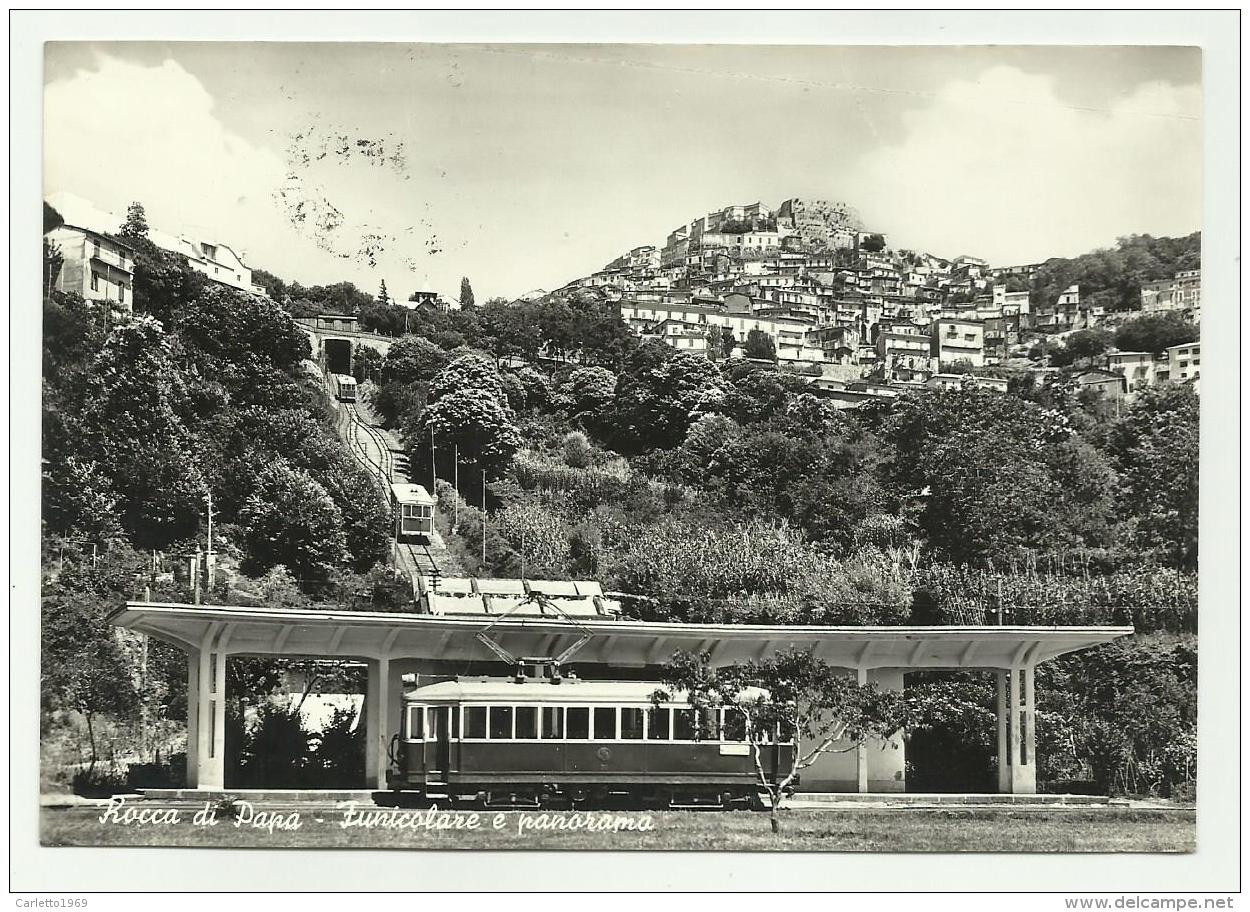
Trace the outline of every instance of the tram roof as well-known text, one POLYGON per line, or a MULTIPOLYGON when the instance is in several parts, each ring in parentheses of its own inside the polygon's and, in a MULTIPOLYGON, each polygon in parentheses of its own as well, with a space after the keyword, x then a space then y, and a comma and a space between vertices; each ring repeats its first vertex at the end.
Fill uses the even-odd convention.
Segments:
MULTIPOLYGON (((649 703, 658 685, 653 681, 605 681, 566 676, 557 684, 548 679, 528 678, 518 682, 510 678, 478 678, 441 681, 405 690, 404 699, 413 702, 434 701, 520 703, 649 703)), ((684 693, 671 692, 672 702, 684 702, 684 693)), ((748 697, 764 691, 749 687, 745 692, 748 697)))
POLYGON ((192 650, 210 649, 245 655, 449 660, 494 662, 498 659, 475 635, 493 623, 490 638, 516 656, 558 655, 589 632, 591 638, 569 662, 637 667, 663 664, 677 649, 708 653, 716 663, 758 659, 785 649, 805 649, 835 666, 853 668, 1010 668, 1034 663, 1133 634, 1132 626, 793 626, 663 623, 580 617, 577 625, 554 616, 471 617, 322 610, 302 610, 166 603, 131 602, 113 611, 109 621, 192 650))

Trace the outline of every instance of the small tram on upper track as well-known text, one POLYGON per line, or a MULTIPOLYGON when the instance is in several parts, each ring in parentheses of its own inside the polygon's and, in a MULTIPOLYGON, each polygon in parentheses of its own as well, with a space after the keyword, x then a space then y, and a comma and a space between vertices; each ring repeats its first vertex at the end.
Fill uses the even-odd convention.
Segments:
MULTIPOLYGON (((403 694, 401 729, 392 742, 389 788, 433 800, 481 800, 489 807, 579 806, 613 801, 673 807, 726 806, 743 802, 758 807, 759 773, 746 732, 746 717, 737 709, 711 710, 700 720, 679 695, 656 706, 651 699, 659 684, 642 681, 591 681, 557 675, 545 678, 457 678, 416 687, 403 694)), ((773 782, 785 778, 794 764, 794 745, 774 739, 760 750, 763 772, 773 782)))
POLYGON ((340 401, 345 402, 355 402, 357 399, 357 383, 353 376, 342 374, 331 374, 331 383, 333 387, 336 398, 340 401))

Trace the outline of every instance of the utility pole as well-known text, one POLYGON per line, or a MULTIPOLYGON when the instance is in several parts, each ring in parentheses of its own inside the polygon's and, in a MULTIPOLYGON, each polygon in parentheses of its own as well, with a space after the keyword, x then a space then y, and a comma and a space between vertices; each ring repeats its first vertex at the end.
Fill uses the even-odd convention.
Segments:
POLYGON ((458 506, 459 502, 458 473, 458 443, 453 444, 453 482, 456 495, 453 510, 453 534, 458 527, 458 506))
POLYGON ((481 473, 482 479, 481 511, 482 513, 482 566, 485 567, 486 559, 486 538, 487 528, 486 524, 487 520, 486 515, 486 474, 483 469, 481 473))
POLYGON ((430 429, 431 476, 431 487, 430 492, 431 496, 437 497, 437 480, 435 456, 434 422, 431 420, 430 429))
POLYGON ((205 577, 206 589, 211 590, 215 582, 215 561, 213 547, 213 522, 214 514, 211 489, 206 492, 207 526, 206 573, 205 577))

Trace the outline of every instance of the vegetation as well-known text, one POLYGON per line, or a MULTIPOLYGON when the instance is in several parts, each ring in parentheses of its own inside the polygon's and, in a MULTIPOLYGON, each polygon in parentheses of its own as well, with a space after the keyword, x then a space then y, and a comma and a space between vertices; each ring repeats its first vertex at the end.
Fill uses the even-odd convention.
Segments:
MULTIPOLYGON (((308 288, 256 270, 272 301, 221 289, 145 239, 127 237, 136 252, 136 316, 123 320, 75 297, 49 292, 44 301, 45 542, 65 542, 71 568, 45 566, 45 655, 51 663, 91 648, 108 669, 134 668, 130 657, 109 653, 104 613, 146 583, 185 599, 187 588, 137 573, 155 552, 185 554, 203 540, 207 494, 213 495, 217 548, 229 551, 241 574, 212 597, 279 606, 324 603, 402 610, 396 582, 376 565, 386 551, 390 517, 374 485, 337 440, 329 401, 305 368, 309 345, 291 317, 326 310, 357 313, 364 328, 397 336, 386 357, 362 355, 353 364, 372 409, 404 440, 416 477, 437 473, 438 525, 452 554, 470 574, 595 579, 626 597, 629 617, 660 620, 826 624, 983 623, 996 619, 1045 624, 1132 622, 1146 638, 1065 659, 1039 681, 1039 705, 1061 706, 1053 726, 1039 719, 1039 740, 1057 760, 1047 775, 1090 778, 1118 790, 1174 793, 1192 784, 1194 691, 1188 673, 1196 629, 1198 398, 1188 385, 1143 393, 1117 415, 1095 405, 1063 378, 1038 386, 1014 383, 1006 394, 972 388, 914 395, 845 412, 811 391, 804 377, 747 358, 711 360, 638 339, 599 292, 575 288, 512 304, 499 298, 457 311, 396 306, 345 283, 308 288), (1112 679, 1155 696, 1119 716, 1098 681, 1112 679), (1099 726, 1116 727, 1116 750, 1097 754, 1099 726), (98 556, 89 590, 82 581, 93 547, 98 556)), ((1078 281, 1127 297, 1128 284, 1184 267, 1197 244, 1137 238, 1123 241, 1114 256, 1047 263, 1035 291, 1078 281)), ((49 664, 45 666, 45 723, 136 715, 135 693, 84 690, 49 664)), ((933 680, 972 733, 989 708, 983 681, 933 680)), ((1074 362, 1096 358, 1109 339, 1097 331, 1073 334, 1061 351, 1074 362)), ((1172 338, 1169 320, 1138 319, 1120 331, 1146 334, 1146 351, 1172 338)), ((965 770, 985 770, 978 735, 967 740, 965 770)), ((167 682, 170 701, 182 671, 174 662, 167 682)))
POLYGON ((1201 234, 1197 232, 1182 238, 1156 238, 1149 235, 1132 235, 1118 239, 1116 247, 1098 250, 1072 259, 1052 259, 1045 262, 1034 277, 1029 297, 1033 307, 1054 305, 1063 291, 1073 284, 1080 284, 1082 304, 1090 306, 1103 306, 1112 311, 1129 311, 1139 309, 1141 285, 1146 282, 1172 278, 1177 272, 1199 268, 1201 263, 1201 234))
POLYGON ((780 830, 779 809, 796 778, 825 753, 851 751, 873 739, 888 741, 907 721, 906 702, 899 692, 880 689, 876 684, 859 684, 842 669, 836 669, 805 651, 791 649, 762 660, 713 668, 707 655, 679 652, 665 666, 660 677, 665 687, 654 692, 654 703, 671 702, 674 691, 684 694, 698 723, 695 736, 720 737, 709 719, 716 719, 723 708, 742 715, 744 736, 751 749, 760 788, 769 795, 772 833, 780 830), (786 773, 769 776, 761 751, 780 740, 793 744, 793 762, 786 773))
POLYGON ((210 496, 217 552, 231 565, 259 578, 276 571, 291 581, 292 603, 333 596, 386 555, 391 517, 373 482, 339 441, 327 396, 303 367, 310 354, 308 341, 279 303, 207 283, 203 276, 147 240, 141 206, 132 206, 121 232, 136 252, 134 315, 121 315, 74 295, 48 290, 43 300, 43 522, 44 544, 42 724, 53 740, 85 722, 89 770, 103 757, 101 726, 147 753, 156 749, 163 723, 185 714, 185 660, 163 644, 149 643, 146 666, 130 639, 120 639, 105 617, 117 605, 148 593, 173 601, 230 597, 228 572, 218 578, 226 590, 194 593, 167 568, 204 544, 210 496))
POLYGON ((1122 351, 1143 352, 1162 355, 1169 347, 1193 342, 1198 339, 1199 327, 1177 312, 1165 312, 1158 314, 1144 314, 1122 324, 1115 332, 1115 346, 1122 351))

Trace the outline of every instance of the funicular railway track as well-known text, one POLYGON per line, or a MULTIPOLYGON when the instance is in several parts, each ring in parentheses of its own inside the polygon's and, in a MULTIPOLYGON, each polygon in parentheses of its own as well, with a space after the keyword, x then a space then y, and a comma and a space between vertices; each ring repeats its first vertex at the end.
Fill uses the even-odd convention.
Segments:
POLYGON ((385 436, 375 427, 363 419, 353 402, 343 403, 348 422, 348 437, 351 448, 358 458, 374 475, 384 492, 389 492, 389 486, 394 480, 394 457, 385 436))
POLYGON ((423 576, 436 577, 440 576, 441 572, 427 545, 404 542, 399 544, 399 548, 408 558, 409 563, 423 576))
MULTIPOLYGON (((371 473, 388 503, 393 503, 392 484, 407 482, 407 458, 393 451, 385 435, 362 415, 353 401, 342 401, 347 424, 346 434, 350 449, 359 462, 371 473)), ((400 563, 419 575, 437 580, 442 574, 427 544, 396 540, 395 546, 400 563)))

